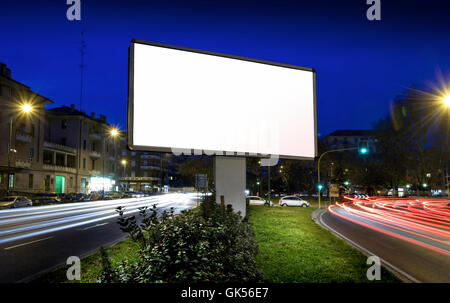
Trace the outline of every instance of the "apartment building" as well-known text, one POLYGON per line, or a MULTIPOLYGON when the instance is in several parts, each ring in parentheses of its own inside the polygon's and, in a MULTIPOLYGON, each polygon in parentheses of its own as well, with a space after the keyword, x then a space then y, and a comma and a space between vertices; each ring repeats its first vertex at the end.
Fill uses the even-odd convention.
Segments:
POLYGON ((324 139, 324 143, 331 149, 338 149, 366 145, 369 149, 371 153, 377 153, 377 148, 376 144, 375 131, 371 130, 336 130, 330 134, 324 139))
POLYGON ((44 190, 45 184, 45 176, 42 170, 44 152, 43 148, 44 142, 45 106, 54 103, 50 100, 34 92, 27 86, 11 78, 11 70, 4 64, 0 62, 0 175, 0 192, 3 194, 9 192, 40 192, 44 190))
POLYGON ((120 139, 120 158, 121 172, 118 174, 119 178, 119 186, 122 190, 129 191, 157 192, 163 190, 164 185, 168 184, 170 168, 172 163, 172 154, 154 152, 132 151, 127 148, 125 135, 120 139))
POLYGON ((117 134, 113 134, 114 127, 108 124, 104 115, 96 117, 94 112, 88 115, 78 109, 72 104, 70 107, 64 106, 47 110, 43 151, 43 169, 49 173, 50 179, 50 191, 58 193, 63 192, 78 192, 85 193, 95 191, 108 191, 116 189, 116 171, 119 167, 118 149, 119 141, 117 134))

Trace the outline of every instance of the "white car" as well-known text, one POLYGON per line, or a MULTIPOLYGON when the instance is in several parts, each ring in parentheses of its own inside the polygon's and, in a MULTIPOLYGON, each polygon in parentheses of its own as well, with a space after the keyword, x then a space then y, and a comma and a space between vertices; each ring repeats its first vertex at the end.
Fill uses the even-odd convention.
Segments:
POLYGON ((286 197, 282 197, 279 201, 279 205, 282 206, 292 206, 309 207, 310 205, 310 203, 304 200, 297 196, 284 196, 286 197))
POLYGON ((28 197, 20 196, 8 196, 6 197, 0 198, 0 209, 13 208, 32 206, 32 201, 27 198, 28 197))
POLYGON ((270 202, 270 205, 269 202, 260 197, 256 196, 248 196, 247 198, 249 202, 250 205, 268 205, 273 206, 273 202, 270 202))

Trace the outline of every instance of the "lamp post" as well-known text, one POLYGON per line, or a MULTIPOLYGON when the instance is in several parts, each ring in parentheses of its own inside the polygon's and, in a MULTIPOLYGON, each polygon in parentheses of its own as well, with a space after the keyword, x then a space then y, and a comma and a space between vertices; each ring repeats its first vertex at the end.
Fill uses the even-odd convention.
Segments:
POLYGON ((105 158, 106 137, 114 138, 119 135, 119 131, 115 128, 112 128, 108 130, 107 135, 103 137, 103 154, 104 152, 102 163, 102 174, 103 192, 103 196, 105 193, 105 161, 104 156, 105 158))
POLYGON ((351 147, 349 148, 345 148, 333 150, 325 151, 327 152, 322 153, 318 160, 318 165, 317 169, 318 173, 318 200, 319 208, 321 208, 321 190, 323 187, 324 186, 320 184, 320 163, 323 157, 327 154, 333 152, 337 152, 355 150, 359 150, 361 154, 365 154, 368 153, 368 148, 366 147, 351 147))
POLYGON ((121 163, 123 167, 123 176, 125 179, 126 171, 126 167, 127 161, 126 159, 122 159, 121 162, 121 163))
MULTIPOLYGON (((13 124, 13 116, 11 115, 9 123, 9 133, 8 154, 8 167, 7 188, 7 194, 8 196, 10 192, 10 188, 11 160, 11 153, 16 153, 17 151, 16 149, 12 148, 12 144, 13 124)), ((26 115, 30 114, 33 110, 33 106, 27 103, 20 105, 19 110, 19 112, 26 115)))
MULTIPOLYGON (((444 96, 443 96, 441 101, 442 101, 443 106, 448 110, 448 117, 447 117, 450 121, 450 93, 449 93, 444 96)), ((450 185, 449 174, 448 161, 446 161, 446 170, 445 168, 446 174, 445 178, 446 182, 446 186, 448 197, 449 199, 450 197, 450 185)), ((447 150, 449 146, 448 142, 449 138, 448 132, 447 131, 446 142, 446 148, 447 150)))

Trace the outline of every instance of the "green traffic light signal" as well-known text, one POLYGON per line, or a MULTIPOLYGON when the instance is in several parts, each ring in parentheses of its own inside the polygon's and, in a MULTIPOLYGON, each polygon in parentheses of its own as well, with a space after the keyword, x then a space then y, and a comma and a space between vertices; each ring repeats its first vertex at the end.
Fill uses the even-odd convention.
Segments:
POLYGON ((364 147, 363 147, 359 149, 360 154, 367 154, 368 152, 368 148, 364 147))

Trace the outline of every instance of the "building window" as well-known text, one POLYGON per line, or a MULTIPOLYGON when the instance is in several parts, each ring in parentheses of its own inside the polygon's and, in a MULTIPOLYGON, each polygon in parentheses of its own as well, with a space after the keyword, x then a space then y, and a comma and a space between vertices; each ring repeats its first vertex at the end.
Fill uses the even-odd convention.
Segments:
POLYGON ((76 168, 76 164, 75 163, 76 157, 73 155, 67 155, 67 167, 76 168))
POLYGON ((34 148, 29 148, 29 156, 30 160, 33 160, 34 156, 34 148))
POLYGON ((67 127, 68 123, 66 119, 62 119, 64 120, 61 120, 61 128, 63 129, 67 129, 67 127))
POLYGON ((86 169, 86 158, 83 158, 83 169, 86 169))
POLYGON ((70 177, 69 180, 69 188, 72 188, 73 186, 73 177, 70 177))
POLYGON ((29 177, 28 180, 28 185, 29 189, 32 189, 33 187, 33 174, 29 174, 28 177, 29 177))
POLYGON ((91 162, 91 169, 94 170, 95 168, 95 159, 92 159, 91 162))
POLYGON ((35 125, 33 124, 31 124, 31 134, 30 134, 33 138, 35 135, 35 125))
POLYGON ((94 141, 92 144, 92 151, 96 151, 96 144, 94 141))
POLYGON ((44 149, 43 158, 43 163, 46 164, 53 164, 53 152, 45 150, 44 149))
POLYGON ((14 188, 14 174, 12 173, 10 174, 9 175, 8 181, 9 185, 9 188, 14 188))
POLYGON ((87 147, 86 143, 86 140, 84 140, 83 143, 83 149, 86 150, 86 145, 87 147))
POLYGON ((56 165, 59 166, 65 166, 65 155, 61 153, 56 153, 56 165))
POLYGON ((67 138, 63 137, 61 139, 61 145, 66 145, 66 139, 67 138))

